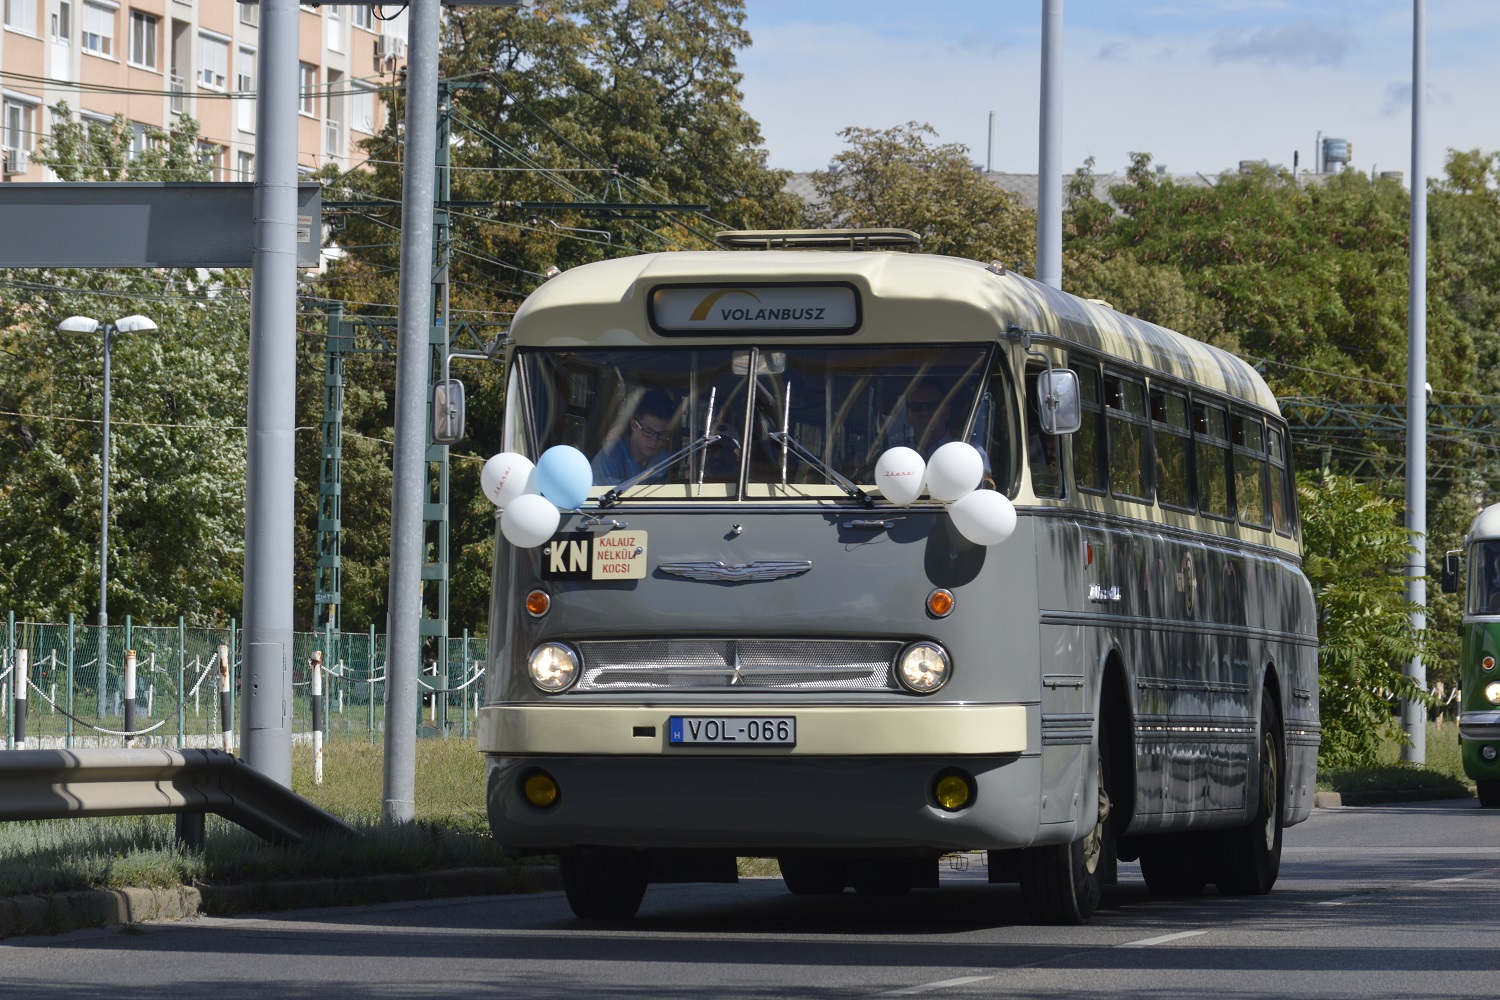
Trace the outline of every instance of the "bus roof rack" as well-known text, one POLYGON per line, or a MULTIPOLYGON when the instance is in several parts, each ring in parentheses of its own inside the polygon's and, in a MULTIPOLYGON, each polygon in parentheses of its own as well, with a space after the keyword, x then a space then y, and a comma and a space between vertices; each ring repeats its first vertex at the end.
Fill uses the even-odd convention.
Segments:
POLYGON ((910 230, 897 228, 850 228, 844 229, 766 230, 720 231, 714 238, 722 247, 736 249, 792 249, 863 250, 919 246, 922 237, 910 230))

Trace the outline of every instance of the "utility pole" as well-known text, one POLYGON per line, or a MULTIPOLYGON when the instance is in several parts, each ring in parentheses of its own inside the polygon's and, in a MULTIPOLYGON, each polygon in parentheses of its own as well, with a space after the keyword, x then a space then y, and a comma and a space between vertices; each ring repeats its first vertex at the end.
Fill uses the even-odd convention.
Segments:
POLYGON ((1062 34, 1063 30, 1063 0, 1043 0, 1041 71, 1039 186, 1038 191, 1036 280, 1053 288, 1061 289, 1062 187, 1060 157, 1062 34))
MULTIPOLYGON (((1408 558, 1408 601, 1419 609, 1426 606, 1426 582, 1427 401, 1426 396, 1426 239, 1427 217, 1425 191, 1424 120, 1426 60, 1425 39, 1425 0, 1413 0, 1413 42, 1409 308, 1408 415, 1406 503, 1412 550, 1408 558)), ((1426 705, 1410 699, 1402 704, 1403 727, 1411 743, 1403 748, 1403 761, 1425 765, 1426 705)), ((1413 657, 1407 666, 1407 674, 1421 690, 1426 691, 1425 666, 1419 655, 1413 657)), ((1418 610, 1411 613, 1411 628, 1418 633, 1426 628, 1425 612, 1418 610)))

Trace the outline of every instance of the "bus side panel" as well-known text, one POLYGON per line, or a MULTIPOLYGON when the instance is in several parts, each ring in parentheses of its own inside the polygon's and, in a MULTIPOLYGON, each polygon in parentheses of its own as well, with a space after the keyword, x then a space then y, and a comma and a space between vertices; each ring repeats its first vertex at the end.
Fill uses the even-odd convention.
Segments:
POLYGON ((1487 656, 1500 663, 1500 621, 1480 619, 1465 622, 1460 664, 1462 698, 1459 717, 1461 750, 1466 775, 1472 780, 1500 780, 1500 755, 1493 761, 1484 761, 1480 751, 1486 744, 1500 748, 1500 707, 1490 703, 1484 694, 1484 687, 1500 678, 1500 667, 1483 670, 1482 663, 1487 656))

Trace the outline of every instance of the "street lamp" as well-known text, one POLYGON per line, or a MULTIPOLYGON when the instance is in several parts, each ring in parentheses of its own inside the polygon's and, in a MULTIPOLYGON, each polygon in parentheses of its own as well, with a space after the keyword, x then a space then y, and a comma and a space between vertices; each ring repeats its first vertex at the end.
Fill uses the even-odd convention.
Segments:
MULTIPOLYGON (((101 468, 102 469, 100 551, 100 593, 98 618, 100 651, 99 660, 101 678, 104 672, 107 649, 107 588, 108 566, 110 387, 111 382, 110 345, 114 334, 158 330, 157 325, 146 316, 134 314, 122 318, 110 325, 85 316, 71 316, 61 322, 56 329, 62 332, 80 334, 92 334, 103 330, 103 400, 101 468)), ((102 715, 104 692, 102 683, 99 688, 100 710, 102 715)))

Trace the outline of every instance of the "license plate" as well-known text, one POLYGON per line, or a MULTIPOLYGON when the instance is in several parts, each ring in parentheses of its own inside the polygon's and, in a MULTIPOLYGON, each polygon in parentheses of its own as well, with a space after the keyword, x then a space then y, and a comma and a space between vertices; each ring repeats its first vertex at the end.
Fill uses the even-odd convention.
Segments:
POLYGON ((621 580, 644 579, 646 575, 647 533, 643 531, 615 531, 598 534, 587 532, 567 532, 554 536, 542 550, 542 575, 545 580, 621 580))
POLYGON ((793 746, 796 742, 796 719, 790 716, 750 717, 686 716, 669 717, 669 744, 679 746, 793 746))

